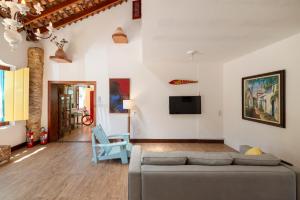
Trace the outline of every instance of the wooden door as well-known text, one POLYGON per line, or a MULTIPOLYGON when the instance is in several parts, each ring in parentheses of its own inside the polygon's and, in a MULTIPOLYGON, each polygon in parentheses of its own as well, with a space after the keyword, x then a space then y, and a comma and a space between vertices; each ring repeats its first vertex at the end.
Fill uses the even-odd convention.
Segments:
POLYGON ((58 111, 59 129, 59 139, 65 137, 63 136, 67 133, 70 133, 72 129, 71 126, 71 111, 72 99, 71 95, 67 94, 60 94, 59 97, 58 111))
MULTIPOLYGON (((93 85, 95 91, 94 92, 94 108, 96 104, 96 82, 94 81, 48 81, 48 126, 49 140, 50 142, 54 142, 59 140, 59 135, 60 131, 59 130, 59 115, 58 117, 59 109, 59 95, 64 93, 64 86, 67 85, 93 85)), ((94 111, 94 121, 96 121, 96 117, 95 110, 94 111)), ((71 125, 71 121, 69 124, 71 125)))
POLYGON ((58 140, 58 134, 59 130, 58 125, 58 85, 56 84, 51 84, 51 87, 48 87, 49 90, 48 101, 51 101, 47 104, 51 105, 48 108, 49 112, 48 117, 49 118, 48 123, 49 131, 48 129, 49 135, 49 140, 50 142, 54 142, 58 140))

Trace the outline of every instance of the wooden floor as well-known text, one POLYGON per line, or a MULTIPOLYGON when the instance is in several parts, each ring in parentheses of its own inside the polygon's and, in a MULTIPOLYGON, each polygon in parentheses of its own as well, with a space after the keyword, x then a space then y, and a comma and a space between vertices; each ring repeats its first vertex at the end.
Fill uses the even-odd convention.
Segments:
MULTIPOLYGON (((22 149, 16 152, 10 163, 6 164, 0 166, 0 200, 127 200, 127 177, 128 165, 121 165, 119 160, 103 162, 97 165, 91 164, 91 147, 90 143, 52 143, 45 146, 37 146, 31 149, 22 149)), ((144 149, 150 151, 165 151, 182 150, 205 151, 233 151, 230 148, 222 144, 141 144, 144 149)))
POLYGON ((91 126, 79 126, 79 127, 73 130, 69 133, 65 133, 65 135, 61 140, 61 141, 68 142, 75 142, 73 141, 82 142, 87 142, 91 141, 91 126))

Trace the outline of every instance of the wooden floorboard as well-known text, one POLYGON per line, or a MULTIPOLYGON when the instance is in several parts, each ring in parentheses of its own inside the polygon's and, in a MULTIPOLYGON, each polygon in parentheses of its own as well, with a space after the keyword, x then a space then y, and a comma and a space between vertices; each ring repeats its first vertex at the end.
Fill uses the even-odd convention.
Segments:
POLYGON ((60 139, 60 141, 67 142, 72 142, 76 141, 83 142, 90 142, 91 140, 91 126, 79 126, 79 127, 73 130, 69 133, 65 133, 64 137, 60 139))
MULTIPOLYGON (((37 146, 31 149, 21 149, 14 152, 13 157, 9 163, 0 166, 0 200, 127 200, 127 179, 128 165, 122 165, 119 160, 103 162, 97 165, 91 163, 91 143, 52 143, 45 146, 37 146)), ((144 150, 161 152, 164 151, 179 151, 183 150, 200 151, 232 151, 232 149, 223 144, 187 144, 183 143, 179 144, 154 144, 149 143, 141 144, 144 150)))

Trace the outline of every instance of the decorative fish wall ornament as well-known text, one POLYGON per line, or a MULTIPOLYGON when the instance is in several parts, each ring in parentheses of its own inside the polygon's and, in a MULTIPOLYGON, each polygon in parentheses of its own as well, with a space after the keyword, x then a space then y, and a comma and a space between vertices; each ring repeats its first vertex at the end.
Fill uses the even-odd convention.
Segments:
POLYGON ((190 80, 175 80, 177 79, 170 81, 169 84, 175 85, 190 84, 194 83, 198 83, 198 81, 190 80))

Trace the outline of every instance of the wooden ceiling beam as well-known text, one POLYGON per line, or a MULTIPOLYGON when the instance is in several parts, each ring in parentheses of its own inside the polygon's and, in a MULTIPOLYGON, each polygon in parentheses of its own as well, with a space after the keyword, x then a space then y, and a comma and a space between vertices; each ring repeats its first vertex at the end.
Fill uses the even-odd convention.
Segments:
MULTIPOLYGON (((120 4, 128 0, 107 0, 105 1, 101 1, 101 3, 97 4, 94 6, 83 10, 83 11, 72 15, 57 22, 53 23, 53 25, 56 29, 60 29, 59 28, 67 25, 79 20, 87 17, 91 15, 99 12, 109 8, 120 4)), ((40 29, 41 33, 44 33, 48 31, 46 27, 41 27, 40 29)))
POLYGON ((66 0, 47 9, 41 13, 42 14, 35 17, 32 17, 28 16, 26 21, 25 24, 26 25, 30 24, 36 21, 44 18, 51 15, 60 10, 64 9, 69 6, 78 2, 82 0, 66 0))

